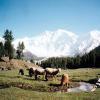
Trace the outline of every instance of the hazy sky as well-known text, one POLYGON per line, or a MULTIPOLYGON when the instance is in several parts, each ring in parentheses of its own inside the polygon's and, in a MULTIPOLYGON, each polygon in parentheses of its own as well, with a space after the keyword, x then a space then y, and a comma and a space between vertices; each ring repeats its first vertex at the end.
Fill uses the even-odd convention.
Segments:
POLYGON ((4 32, 5 29, 8 29, 13 31, 14 35, 14 37, 19 38, 26 37, 24 36, 30 37, 35 36, 38 34, 47 30, 52 31, 54 31, 58 29, 65 29, 76 33, 81 36, 81 35, 86 33, 92 30, 96 30, 94 29, 100 30, 100 0, 0 0, 0 36, 2 36, 4 32))

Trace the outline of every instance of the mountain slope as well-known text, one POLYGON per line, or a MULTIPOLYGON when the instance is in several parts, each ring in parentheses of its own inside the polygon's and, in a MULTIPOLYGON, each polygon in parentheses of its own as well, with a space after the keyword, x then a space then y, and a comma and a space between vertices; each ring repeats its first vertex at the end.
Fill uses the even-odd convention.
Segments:
MULTIPOLYGON (((82 37, 77 35, 77 34, 66 30, 60 29, 59 29, 55 31, 47 31, 43 33, 40 34, 40 35, 32 37, 31 38, 27 37, 20 39, 18 39, 14 40, 13 44, 16 49, 18 45, 18 43, 23 41, 24 42, 26 51, 28 51, 32 53, 32 54, 29 54, 31 56, 33 54, 35 55, 38 57, 54 57, 69 56, 73 56, 79 54, 83 55, 84 54, 89 52, 96 47, 100 45, 100 31, 96 30, 92 31, 90 31, 86 37, 82 36, 82 37)), ((1 37, 0 40, 1 41, 3 41, 1 37)), ((30 56, 29 60, 31 58, 30 56)))
POLYGON ((89 52, 94 49, 100 45, 100 31, 91 31, 89 35, 89 38, 86 39, 81 42, 79 46, 79 52, 80 54, 84 54, 89 52))
POLYGON ((24 57, 24 59, 31 60, 32 59, 36 59, 37 57, 37 56, 33 54, 29 51, 27 51, 23 53, 24 57))
POLYGON ((45 57, 38 57, 29 51, 26 51, 22 54, 24 54, 24 57, 22 57, 26 60, 33 60, 31 59, 36 60, 38 60, 36 61, 41 60, 45 57))
POLYGON ((13 69, 19 68, 17 69, 22 68, 29 68, 33 66, 35 67, 39 67, 38 66, 33 64, 33 63, 28 62, 24 60, 13 59, 9 61, 8 57, 2 57, 1 59, 3 60, 0 60, 0 69, 3 68, 5 69, 12 68, 10 69, 15 68, 13 69))
MULTIPOLYGON (((53 32, 47 31, 43 33, 38 36, 32 38, 28 38, 27 36, 27 38, 15 40, 14 43, 15 45, 18 44, 19 41, 23 41, 25 44, 26 49, 36 55, 40 57, 46 57, 59 56, 72 55, 72 53, 71 49, 74 44, 75 46, 75 44, 77 40, 77 35, 71 32, 64 30, 59 29, 59 30, 53 32)), ((16 45, 15 47, 17 47, 16 45)))

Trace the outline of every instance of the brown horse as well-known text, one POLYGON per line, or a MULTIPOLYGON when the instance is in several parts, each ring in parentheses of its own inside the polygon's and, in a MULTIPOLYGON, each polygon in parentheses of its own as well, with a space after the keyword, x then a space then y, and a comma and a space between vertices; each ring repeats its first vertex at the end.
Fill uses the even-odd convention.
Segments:
POLYGON ((61 85, 67 85, 67 88, 69 83, 69 78, 68 74, 63 74, 62 77, 61 81, 61 85))

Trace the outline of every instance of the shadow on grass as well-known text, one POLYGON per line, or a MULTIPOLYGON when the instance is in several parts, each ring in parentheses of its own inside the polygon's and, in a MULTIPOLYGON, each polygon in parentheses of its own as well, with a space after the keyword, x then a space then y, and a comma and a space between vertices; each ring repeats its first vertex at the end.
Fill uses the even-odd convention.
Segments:
POLYGON ((25 75, 23 76, 30 77, 29 75, 25 75))
POLYGON ((94 84, 99 80, 96 78, 92 79, 91 78, 88 82, 88 83, 93 84, 94 84))
POLYGON ((28 76, 30 75, 24 75, 27 77, 22 77, 23 79, 33 81, 48 81, 45 79, 41 79, 39 76, 36 80, 34 76, 32 77, 28 76))
POLYGON ((57 84, 51 83, 48 85, 51 86, 57 87, 61 86, 61 84, 57 84))
POLYGON ((2 84, 4 85, 0 85, 0 89, 4 89, 9 88, 9 85, 5 84, 7 85, 2 84))

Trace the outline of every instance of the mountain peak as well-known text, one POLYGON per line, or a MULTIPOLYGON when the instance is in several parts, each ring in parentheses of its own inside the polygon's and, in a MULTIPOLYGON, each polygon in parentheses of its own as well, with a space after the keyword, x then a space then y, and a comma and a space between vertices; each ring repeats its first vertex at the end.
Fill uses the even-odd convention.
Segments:
POLYGON ((84 39, 80 37, 76 34, 72 32, 62 29, 59 29, 55 31, 46 31, 38 36, 32 37, 30 38, 26 37, 22 39, 18 39, 13 42, 13 43, 16 49, 17 46, 19 41, 23 41, 25 45, 25 49, 26 49, 34 54, 39 57, 49 57, 70 56, 74 56, 74 55, 82 53, 83 55, 86 52, 88 52, 96 47, 100 44, 100 31, 96 30, 90 32, 88 36, 84 39))

